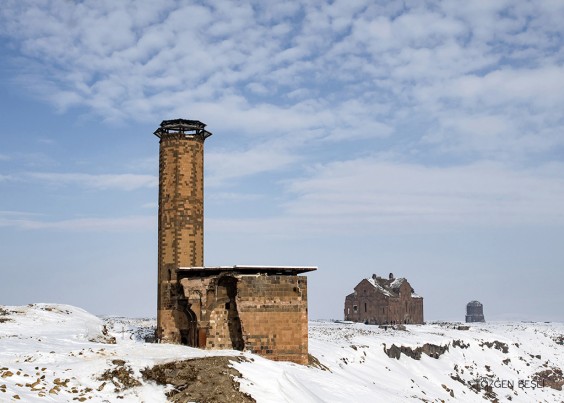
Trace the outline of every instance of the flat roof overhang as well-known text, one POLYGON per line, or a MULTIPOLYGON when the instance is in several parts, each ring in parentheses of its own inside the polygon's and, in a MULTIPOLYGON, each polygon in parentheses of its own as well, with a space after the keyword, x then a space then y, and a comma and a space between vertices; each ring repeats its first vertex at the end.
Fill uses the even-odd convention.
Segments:
POLYGON ((230 272, 238 274, 246 274, 250 275, 257 274, 267 274, 274 275, 278 274, 283 275, 296 275, 317 270, 318 268, 314 266, 274 266, 252 265, 236 265, 232 266, 213 266, 191 267, 181 267, 177 268, 177 272, 180 274, 196 276, 203 276, 216 275, 227 272, 230 272))

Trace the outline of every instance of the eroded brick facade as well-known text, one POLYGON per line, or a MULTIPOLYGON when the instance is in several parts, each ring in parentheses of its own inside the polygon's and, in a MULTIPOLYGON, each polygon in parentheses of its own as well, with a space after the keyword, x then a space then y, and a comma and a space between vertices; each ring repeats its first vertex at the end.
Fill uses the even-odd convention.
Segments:
POLYGON ((248 350, 274 360, 287 360, 305 365, 308 361, 307 277, 298 275, 316 269, 312 267, 250 266, 204 267, 203 244, 203 154, 204 140, 212 134, 204 129, 206 125, 198 121, 178 119, 163 122, 155 133, 160 139, 159 179, 158 289, 157 338, 160 342, 179 343, 207 349, 225 349, 248 350))
POLYGON ((274 360, 291 361, 306 365, 308 358, 307 278, 296 273, 315 269, 313 268, 277 268, 244 266, 224 267, 182 268, 177 272, 187 300, 187 316, 193 318, 186 332, 186 344, 211 349, 233 349, 251 351, 274 360))
POLYGON ((364 279, 355 287, 354 292, 346 296, 345 301, 344 316, 346 320, 371 324, 422 324, 424 320, 423 311, 423 298, 415 293, 408 281, 404 278, 395 278, 391 273, 387 279, 374 275, 370 278, 364 279))

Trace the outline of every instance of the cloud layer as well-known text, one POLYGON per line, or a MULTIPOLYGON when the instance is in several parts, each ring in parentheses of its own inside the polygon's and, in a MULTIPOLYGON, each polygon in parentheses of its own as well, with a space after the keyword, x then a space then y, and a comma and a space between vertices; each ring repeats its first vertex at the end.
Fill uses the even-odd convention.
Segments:
POLYGON ((128 174, 97 174, 99 175, 80 173, 63 173, 41 172, 34 172, 22 175, 23 179, 29 179, 47 185, 59 186, 70 185, 75 185, 87 188, 102 190, 114 189, 115 190, 133 190, 141 188, 153 188, 158 186, 158 178, 152 175, 128 174))
POLYGON ((153 122, 164 116, 197 116, 222 131, 233 130, 256 139, 282 134, 286 139, 304 132, 310 139, 331 141, 401 135, 416 146, 421 139, 433 145, 436 150, 461 153, 478 152, 490 156, 545 152, 555 146, 562 147, 563 122, 559 107, 564 101, 564 74, 560 23, 564 8, 559 2, 500 1, 492 4, 426 1, 400 7, 399 3, 379 5, 369 1, 320 3, 289 1, 280 6, 250 1, 222 1, 209 5, 169 1, 157 2, 126 1, 111 3, 90 0, 71 5, 56 1, 37 2, 11 0, 2 5, 0 30, 23 55, 21 84, 63 110, 78 105, 105 119, 145 119, 153 122), (410 133, 400 133, 401 124, 409 126, 410 133))
POLYGON ((377 162, 370 158, 352 161, 332 163, 319 168, 312 176, 295 182, 289 187, 298 197, 286 206, 292 215, 316 218, 320 222, 334 222, 343 226, 353 223, 364 226, 369 230, 391 223, 397 224, 396 228, 407 227, 412 229, 429 224, 440 225, 466 225, 480 227, 484 226, 536 224, 564 225, 564 166, 560 165, 536 172, 513 170, 499 164, 482 163, 453 167, 425 167, 411 164, 397 165, 385 161, 377 162))
POLYGON ((47 230, 101 232, 128 231, 147 231, 152 230, 156 231, 156 218, 153 216, 135 216, 111 218, 96 218, 92 217, 84 218, 49 220, 36 214, 27 213, 27 212, 0 211, 0 227, 8 227, 23 230, 47 230))
MULTIPOLYGON (((561 156, 564 151, 564 114, 564 60, 561 22, 564 17, 564 5, 553 1, 443 2, 425 1, 411 4, 338 1, 327 3, 289 1, 276 5, 255 1, 184 2, 86 1, 75 3, 7 0, 0 11, 0 33, 19 57, 12 60, 21 70, 15 78, 19 85, 64 111, 74 108, 110 122, 128 120, 154 123, 164 117, 190 116, 203 120, 222 137, 220 144, 206 153, 207 185, 212 189, 228 188, 232 199, 245 200, 243 189, 235 196, 240 180, 263 174, 283 173, 284 180, 271 179, 261 192, 286 191, 276 204, 283 217, 370 217, 376 221, 484 222, 501 223, 561 220, 561 156), (545 170, 557 170, 559 175, 548 175, 545 170)), ((27 177, 51 184, 71 184, 99 190, 152 188, 158 183, 154 175, 33 172, 27 177)), ((4 183, 12 176, 0 175, 4 183)), ((10 158, 2 153, 0 161, 10 158)))

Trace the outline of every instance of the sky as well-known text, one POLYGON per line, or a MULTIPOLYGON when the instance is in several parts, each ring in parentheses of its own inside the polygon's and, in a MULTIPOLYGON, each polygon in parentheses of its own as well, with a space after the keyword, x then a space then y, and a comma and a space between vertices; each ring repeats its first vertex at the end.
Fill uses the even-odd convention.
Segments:
POLYGON ((123 1, 3 0, 0 15, 0 304, 11 305, 45 302, 74 304, 98 315, 156 316, 158 167, 158 139, 153 134, 162 120, 179 118, 201 120, 213 134, 205 143, 205 265, 315 265, 319 270, 308 275, 310 319, 343 319, 344 299, 362 279, 373 275, 405 277, 424 299, 425 320, 464 320, 466 302, 481 300, 486 320, 564 321, 564 113, 564 3, 560 1, 318 1, 123 1))

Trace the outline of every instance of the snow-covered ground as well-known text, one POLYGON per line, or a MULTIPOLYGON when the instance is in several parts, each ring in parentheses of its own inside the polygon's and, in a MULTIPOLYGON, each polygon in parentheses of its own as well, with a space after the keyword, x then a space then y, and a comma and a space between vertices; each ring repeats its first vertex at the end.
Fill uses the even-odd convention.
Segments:
POLYGON ((518 402, 544 401, 549 402, 564 402, 564 391, 553 388, 560 386, 564 365, 564 323, 496 323, 474 324, 467 331, 458 323, 442 323, 407 326, 406 330, 385 330, 372 325, 310 321, 309 351, 321 363, 320 367, 309 367, 283 362, 274 362, 252 354, 235 351, 205 351, 182 346, 146 343, 142 339, 150 335, 154 319, 98 318, 76 307, 50 304, 36 304, 21 307, 0 306, 0 401, 47 402, 87 401, 100 402, 166 402, 165 388, 143 380, 140 372, 143 368, 169 361, 216 355, 247 357, 246 361, 232 363, 241 374, 241 390, 248 393, 259 402, 357 402, 450 401, 481 402, 485 399, 518 402), (117 360, 122 360, 122 365, 141 385, 120 390, 109 381, 102 381, 103 373, 116 367, 117 360), (108 344, 114 337, 116 344, 108 344))

